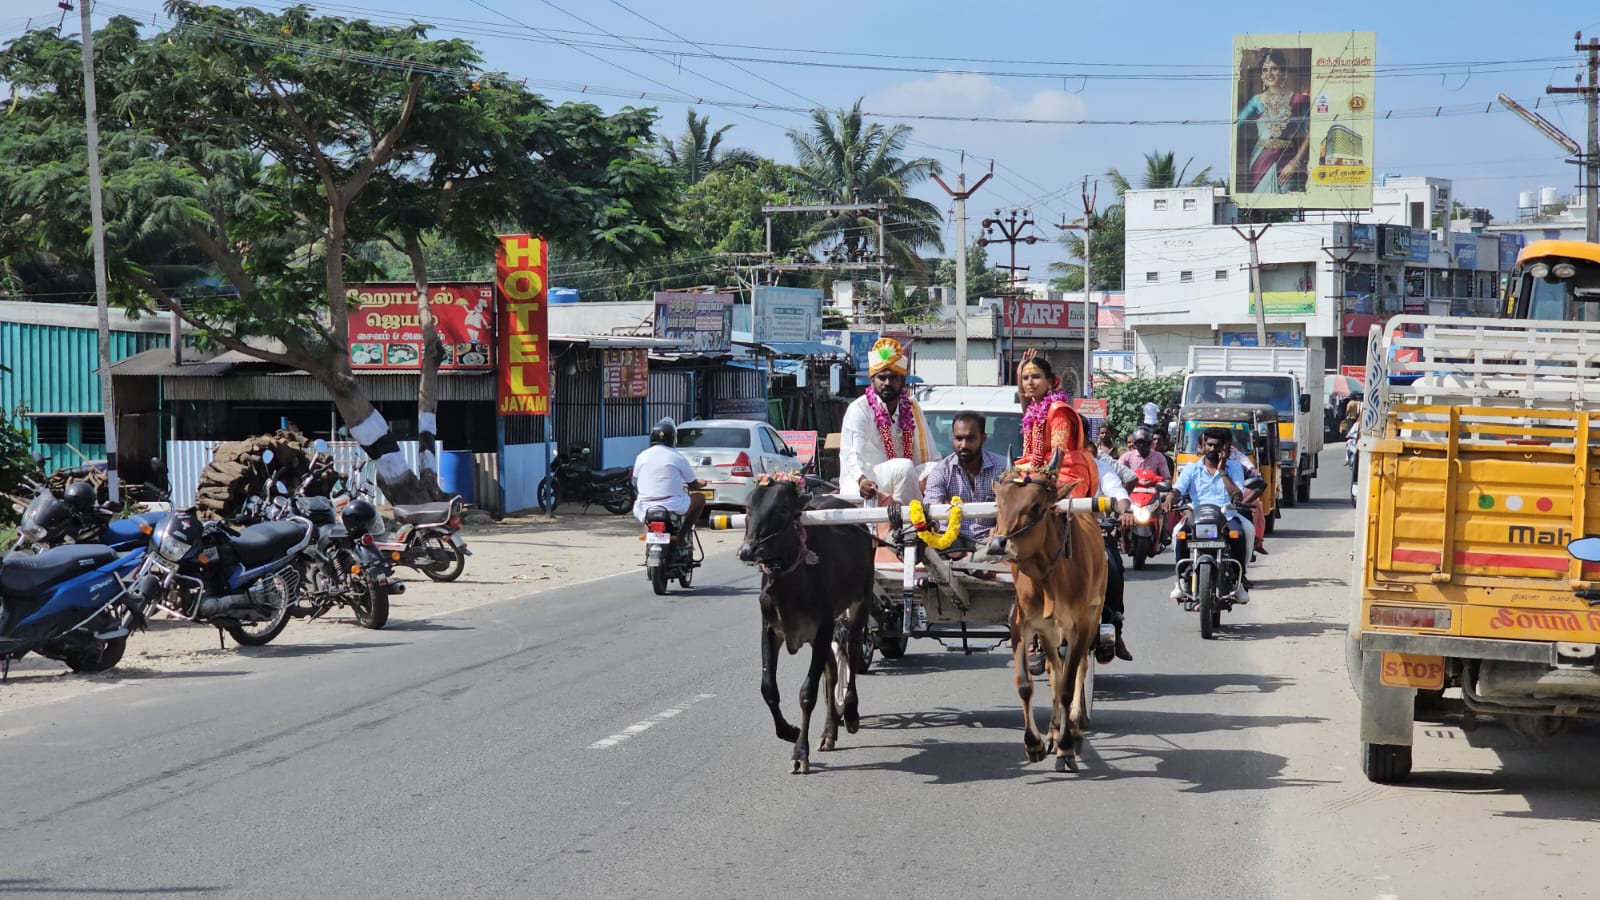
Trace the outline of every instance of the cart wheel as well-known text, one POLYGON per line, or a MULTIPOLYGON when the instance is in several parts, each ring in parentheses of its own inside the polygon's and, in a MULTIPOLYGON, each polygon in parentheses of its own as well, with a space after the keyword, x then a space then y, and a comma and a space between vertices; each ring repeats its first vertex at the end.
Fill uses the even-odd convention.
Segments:
POLYGON ((1398 783, 1406 781, 1410 777, 1412 766, 1412 746, 1363 743, 1363 770, 1370 781, 1377 783, 1398 783))

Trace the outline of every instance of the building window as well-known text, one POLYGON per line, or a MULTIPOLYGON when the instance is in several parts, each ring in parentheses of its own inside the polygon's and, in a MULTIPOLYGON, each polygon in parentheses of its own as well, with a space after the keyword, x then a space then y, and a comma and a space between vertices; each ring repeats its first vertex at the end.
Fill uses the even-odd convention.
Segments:
POLYGON ((1155 199, 1153 202, 1153 209, 1159 211, 1163 211, 1167 209, 1168 203, 1167 199, 1155 199))
POLYGON ((105 445, 104 417, 100 416, 80 418, 81 443, 85 445, 105 445))
POLYGON ((1228 270, 1224 269, 1215 270, 1214 276, 1214 280, 1219 281, 1224 281, 1228 280, 1229 274, 1228 270))
POLYGON ((1193 272, 1188 270, 1180 271, 1180 282, 1193 282, 1193 272))
POLYGON ((1192 198, 1187 198, 1182 201, 1182 208, 1186 211, 1192 211, 1197 209, 1197 201, 1192 198))
POLYGON ((41 444, 69 444, 68 426, 70 420, 65 417, 37 417, 32 419, 32 426, 37 442, 41 444))
POLYGON ((1146 273, 1145 277, 1146 283, 1155 283, 1159 282, 1159 273, 1152 271, 1146 273))

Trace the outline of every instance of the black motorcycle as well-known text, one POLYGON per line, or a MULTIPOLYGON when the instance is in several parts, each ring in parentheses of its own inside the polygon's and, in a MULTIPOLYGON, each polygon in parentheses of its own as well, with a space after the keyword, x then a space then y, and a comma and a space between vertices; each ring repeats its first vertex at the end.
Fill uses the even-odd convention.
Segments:
POLYGON ((251 525, 236 531, 220 521, 201 522, 192 509, 175 512, 151 530, 148 549, 132 579, 129 594, 145 617, 155 608, 192 622, 211 625, 227 632, 241 645, 264 646, 280 634, 291 617, 309 615, 307 610, 297 608, 308 562, 305 552, 316 537, 316 528, 307 518, 295 517, 251 525))
POLYGON ((674 539, 683 522, 683 516, 661 507, 650 507, 645 515, 646 569, 655 595, 666 595, 669 580, 676 579, 681 589, 688 589, 692 582, 693 570, 702 564, 704 557, 703 547, 699 543, 697 530, 691 529, 692 546, 674 539))
POLYGON ((560 503, 583 502, 585 513, 592 503, 599 502, 611 514, 620 515, 630 512, 637 496, 632 480, 632 466, 593 469, 589 462, 592 452, 587 443, 578 442, 571 451, 558 453, 553 461, 551 472, 539 483, 537 495, 541 510, 552 515, 560 503))
MULTIPOLYGON (((1177 561, 1177 576, 1179 583, 1187 588, 1187 598, 1181 601, 1186 611, 1199 611, 1201 638, 1211 640, 1225 610, 1231 611, 1236 602, 1235 593, 1244 576, 1242 564, 1229 554, 1230 533, 1229 508, 1247 519, 1251 514, 1250 506, 1242 504, 1232 504, 1227 508, 1206 504, 1191 509, 1185 505, 1175 506, 1175 512, 1190 512, 1180 531, 1188 556, 1177 561)), ((1258 478, 1252 478, 1244 486, 1247 490, 1260 491, 1266 484, 1258 478)), ((1247 545, 1243 552, 1250 552, 1247 545)))
POLYGON ((290 497, 289 508, 293 514, 308 519, 316 528, 315 541, 306 550, 305 581, 303 595, 307 607, 292 609, 290 614, 314 620, 338 606, 348 607, 361 628, 381 629, 389 619, 390 595, 404 593, 405 585, 394 577, 392 564, 377 548, 377 538, 382 535, 381 518, 372 503, 359 499, 352 501, 339 512, 329 497, 290 497))

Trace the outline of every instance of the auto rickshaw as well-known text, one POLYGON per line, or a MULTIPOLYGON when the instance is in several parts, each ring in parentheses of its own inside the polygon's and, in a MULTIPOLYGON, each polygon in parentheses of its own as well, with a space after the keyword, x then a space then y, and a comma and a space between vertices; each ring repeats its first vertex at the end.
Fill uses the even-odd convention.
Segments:
POLYGON ((1233 435, 1234 445, 1244 454, 1252 458, 1267 487, 1261 497, 1266 533, 1274 531, 1275 520, 1281 516, 1279 505, 1281 484, 1278 415, 1275 408, 1267 404, 1206 404, 1184 407, 1180 413, 1178 440, 1175 444, 1176 462, 1174 477, 1181 468, 1200 459, 1198 448, 1201 434, 1208 428, 1219 427, 1228 429, 1233 435))

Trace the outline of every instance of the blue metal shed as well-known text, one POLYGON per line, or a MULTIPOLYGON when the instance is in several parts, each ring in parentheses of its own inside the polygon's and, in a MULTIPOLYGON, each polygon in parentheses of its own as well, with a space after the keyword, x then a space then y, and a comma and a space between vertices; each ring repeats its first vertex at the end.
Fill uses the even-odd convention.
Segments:
MULTIPOLYGON (((7 301, 0 303, 0 370, 0 409, 8 415, 21 410, 34 447, 46 457, 46 470, 81 465, 84 459, 101 460, 105 455, 102 391, 99 373, 95 308, 75 305, 7 301)), ((111 312, 111 354, 114 361, 169 343, 170 322, 166 314, 152 314, 134 320, 118 309, 111 312)))

